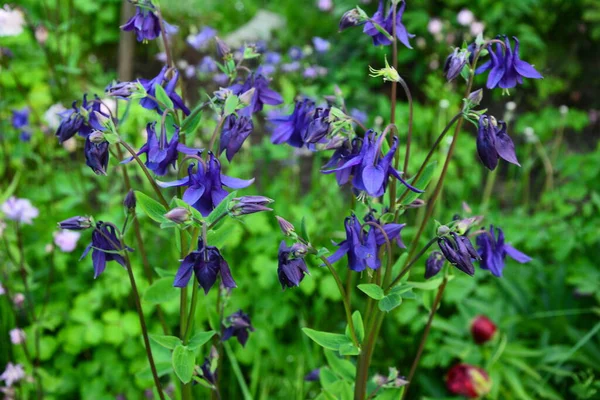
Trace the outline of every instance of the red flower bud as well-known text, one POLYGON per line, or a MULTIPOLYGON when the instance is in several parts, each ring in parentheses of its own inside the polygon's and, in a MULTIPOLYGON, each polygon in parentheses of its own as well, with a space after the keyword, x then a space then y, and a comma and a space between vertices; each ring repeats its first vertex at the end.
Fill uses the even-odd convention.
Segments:
POLYGON ((473 321, 471 325, 471 333, 475 342, 478 344, 482 344, 490 341, 493 337, 497 329, 496 325, 489 319, 484 316, 477 316, 473 321))
POLYGON ((483 369, 467 364, 458 364, 451 368, 446 377, 446 383, 448 390, 454 394, 464 396, 468 398, 478 398, 489 393, 491 389, 491 381, 488 375, 483 369))

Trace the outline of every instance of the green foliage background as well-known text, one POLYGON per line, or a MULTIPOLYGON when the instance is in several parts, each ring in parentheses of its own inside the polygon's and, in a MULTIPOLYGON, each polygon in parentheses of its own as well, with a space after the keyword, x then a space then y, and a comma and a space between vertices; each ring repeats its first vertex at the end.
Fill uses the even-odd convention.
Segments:
MULTIPOLYGON (((433 326, 412 394, 413 398, 443 399, 449 396, 444 386, 445 371, 459 360, 487 367, 494 383, 490 399, 591 399, 600 397, 600 348, 599 331, 600 271, 597 264, 600 245, 600 148, 598 144, 598 58, 600 7, 594 0, 446 1, 410 1, 403 21, 420 42, 413 51, 400 50, 399 70, 415 96, 415 143, 409 171, 415 171, 438 133, 458 109, 464 82, 445 83, 440 66, 453 45, 458 47, 469 35, 456 21, 457 12, 467 6, 486 26, 485 34, 504 33, 521 38, 522 57, 538 67, 546 79, 525 84, 508 97, 487 92, 483 106, 508 122, 523 168, 505 164, 492 176, 477 160, 473 127, 465 125, 435 219, 448 222, 455 213, 464 214, 463 202, 488 223, 501 226, 511 243, 535 259, 524 266, 510 261, 501 280, 479 270, 474 278, 459 275, 451 282, 433 326), (481 313, 497 323, 499 336, 484 348, 474 345, 469 334, 470 321, 481 313), (438 42, 426 29, 432 16, 444 20, 444 39, 438 42), (533 130, 537 139, 529 141, 524 133, 533 130), (506 109, 508 101, 517 103, 514 112, 506 109)), ((27 261, 36 300, 48 295, 40 345, 44 386, 52 398, 112 399, 120 393, 133 400, 152 387, 126 273, 115 264, 94 282, 90 259, 77 260, 89 238, 85 232, 75 253, 47 252, 58 221, 74 215, 94 215, 97 220, 123 221, 122 200, 125 192, 114 156, 107 177, 96 176, 84 164, 82 150, 70 154, 37 124, 47 108, 58 101, 67 107, 84 93, 100 93, 116 77, 121 1, 59 0, 55 2, 26 0, 18 2, 33 25, 43 24, 50 32, 46 45, 40 47, 28 30, 17 37, 0 37, 0 46, 9 48, 15 56, 0 71, 1 201, 12 194, 30 199, 41 214, 24 232, 27 261), (10 124, 10 111, 28 105, 34 109, 32 142, 21 142, 10 124)), ((300 331, 303 326, 336 333, 344 330, 343 311, 333 278, 314 262, 300 288, 282 292, 276 277, 277 249, 281 236, 275 220, 269 213, 246 217, 244 225, 234 225, 223 249, 237 282, 227 314, 240 308, 249 313, 256 328, 245 349, 232 341, 232 348, 253 399, 315 398, 320 385, 302 381, 306 372, 326 364, 323 352, 300 331)), ((317 61, 329 69, 328 77, 309 81, 297 75, 275 76, 274 85, 289 104, 296 95, 323 96, 339 85, 349 105, 368 113, 371 127, 389 116, 388 86, 367 76, 367 65, 381 65, 385 50, 373 47, 359 29, 337 34, 338 17, 354 3, 336 0, 333 12, 321 12, 312 1, 170 1, 162 1, 165 18, 181 28, 174 45, 180 58, 199 59, 183 42, 187 33, 209 24, 226 36, 263 8, 286 17, 286 27, 275 32, 268 48, 285 52, 290 46, 307 46, 314 35, 329 39, 333 49, 317 61)), ((248 192, 275 198, 275 212, 297 224, 306 216, 313 243, 331 248, 330 241, 343 238, 343 220, 350 210, 350 192, 335 185, 332 176, 318 172, 328 157, 321 153, 309 155, 271 144, 262 121, 251 142, 227 168, 227 175, 258 180, 248 192)), ((385 374, 392 365, 407 375, 431 305, 433 291, 421 296, 389 314, 375 352, 373 370, 385 374)), ((159 231, 153 222, 140 215, 153 268, 176 272, 178 255, 170 231, 159 231)), ((0 367, 10 360, 24 361, 21 348, 9 345, 8 332, 15 324, 5 295, 0 298, 0 367)), ((157 44, 135 44, 134 77, 153 77, 158 70, 157 44)), ((154 114, 133 107, 121 133, 138 148, 144 142, 139 133, 154 114)), ((236 374, 226 361, 222 380, 226 399, 242 398, 236 374)), ((189 83, 189 97, 196 99, 217 88, 207 80, 189 83)), ((205 324, 214 303, 214 291, 199 304, 196 325, 205 324)), ((178 326, 178 300, 174 295, 163 306, 170 327, 178 326)), ((0 270, 15 273, 8 257, 17 253, 12 244, 0 249, 0 270)), ((410 212, 402 239, 410 243, 419 215, 410 212)), ((207 116, 195 140, 202 142, 216 124, 207 116)), ((160 332, 151 303, 143 303, 153 332, 160 332)), ((142 291, 149 286, 134 255, 134 270, 142 291)), ((153 347, 158 364, 169 365, 170 352, 153 347)), ((408 121, 407 103, 400 101, 397 110, 400 121, 408 121)), ((412 279, 422 280, 423 265, 416 266, 412 279)), ((140 190, 148 184, 137 174, 133 181, 140 190)), ((352 301, 363 305, 365 296, 357 290, 352 301)), ((8 226, 4 243, 13 243, 14 233, 8 226)), ((406 136, 406 122, 400 122, 400 141, 406 136)), ((343 261, 336 265, 343 276, 347 272, 343 261)), ((447 143, 436 158, 443 160, 447 143)), ((197 396, 209 396, 197 387, 197 396)), ((363 6, 371 13, 375 4, 363 6)))

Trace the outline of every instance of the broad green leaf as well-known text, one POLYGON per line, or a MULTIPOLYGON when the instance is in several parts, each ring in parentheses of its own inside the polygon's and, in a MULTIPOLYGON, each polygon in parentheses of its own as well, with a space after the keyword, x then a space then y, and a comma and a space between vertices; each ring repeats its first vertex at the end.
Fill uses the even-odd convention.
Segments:
POLYGON ((182 340, 177 337, 173 336, 159 335, 154 335, 150 334, 149 337, 155 342, 165 348, 172 350, 178 345, 182 345, 182 340))
POLYGON ((302 331, 310 338, 318 344, 323 347, 327 349, 339 351, 341 345, 348 344, 352 344, 351 340, 345 335, 326 332, 318 331, 308 328, 302 328, 302 331))
POLYGON ((214 223, 221 215, 227 213, 228 206, 230 201, 237 195, 237 191, 233 191, 224 199, 220 202, 214 210, 210 213, 208 217, 206 217, 206 222, 210 224, 214 223))
POLYGON ((190 113, 184 120, 182 124, 181 130, 187 135, 193 135, 198 128, 202 119, 202 114, 201 110, 202 110, 203 103, 199 103, 190 113))
POLYGON ((340 345, 339 350, 340 355, 344 356, 349 355, 359 355, 362 351, 354 345, 354 344, 350 342, 340 345))
POLYGON ((169 277, 156 280, 152 285, 147 288, 143 296, 143 300, 149 303, 156 304, 160 304, 169 301, 178 297, 179 295, 179 290, 173 286, 173 278, 169 277))
POLYGON ((340 358, 332 351, 326 350, 325 355, 328 364, 332 371, 336 374, 341 378, 347 381, 352 382, 354 381, 356 373, 356 368, 353 363, 347 360, 340 358))
POLYGON ((161 85, 157 83, 157 84, 154 85, 156 99, 161 103, 167 108, 174 109, 174 105, 172 101, 164 89, 161 85))
POLYGON ((238 106, 240 102, 238 96, 233 95, 229 95, 226 99, 225 101, 224 108, 224 117, 228 116, 234 113, 238 106))
POLYGON ((381 311, 388 312, 399 306, 402 302, 402 297, 400 294, 394 293, 390 293, 378 302, 378 307, 381 311))
POLYGON ((319 374, 319 378, 322 388, 326 388, 330 386, 339 380, 339 379, 333 371, 329 368, 321 368, 319 374))
MULTIPOLYGON (((411 184, 411 185, 421 190, 425 190, 431 179, 433 175, 436 168, 437 162, 434 161, 426 166, 418 180, 414 183, 414 177, 406 181, 411 184)), ((402 202, 402 205, 409 205, 421 195, 421 193, 417 193, 407 189, 403 191, 408 192, 406 196, 402 202)), ((403 185, 399 185, 400 189, 404 187, 403 185)))
POLYGON ((379 286, 376 284, 361 284, 357 286, 359 290, 360 290, 366 294, 370 297, 376 300, 380 300, 384 298, 385 296, 384 290, 379 286))
POLYGON ((306 219, 304 216, 301 221, 301 237, 307 241, 310 242, 310 238, 307 230, 306 223, 306 219))
POLYGON ((168 222, 170 221, 163 216, 167 211, 164 206, 159 203, 145 194, 139 191, 135 191, 136 198, 137 202, 137 206, 139 206, 145 214, 153 220, 160 223, 168 222))
MULTIPOLYGON (((155 364, 157 371, 158 376, 160 377, 168 374, 172 371, 173 367, 171 362, 166 361, 164 362, 156 362, 155 364)), ((148 381, 152 380, 152 372, 149 366, 147 366, 135 375, 139 379, 148 381)))
POLYGON ((172 363, 174 371, 181 381, 186 384, 190 382, 192 378, 193 373, 195 366, 195 356, 194 351, 182 345, 178 345, 174 350, 172 356, 172 363))
MULTIPOLYGON (((414 282, 410 281, 406 284, 411 286, 411 287, 423 290, 434 290, 438 288, 442 283, 444 277, 438 277, 438 278, 427 280, 429 281, 421 282, 414 282)), ((454 279, 454 275, 450 275, 446 278, 450 281, 454 279)))
POLYGON ((190 340, 188 344, 188 347, 193 350, 197 349, 198 348, 208 342, 216 333, 216 331, 212 330, 211 331, 203 332, 197 332, 190 340))
MULTIPOLYGON (((363 320, 361 315, 359 311, 357 309, 352 315, 352 319, 355 331, 355 333, 360 344, 361 343, 362 343, 365 334, 363 320)), ((346 336, 351 339, 350 332, 350 327, 348 324, 346 327, 346 336)))

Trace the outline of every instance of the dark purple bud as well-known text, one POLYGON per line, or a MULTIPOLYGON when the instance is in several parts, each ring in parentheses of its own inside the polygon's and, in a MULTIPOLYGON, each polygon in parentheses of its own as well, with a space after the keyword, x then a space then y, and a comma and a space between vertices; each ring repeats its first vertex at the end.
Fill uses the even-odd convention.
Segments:
POLYGON ((273 200, 269 198, 262 196, 245 196, 240 198, 236 198, 232 200, 233 205, 230 209, 231 214, 237 216, 250 214, 263 211, 272 211, 272 209, 265 206, 273 202, 273 200))
POLYGON ((71 230, 84 230, 92 227, 92 222, 90 217, 75 216, 67 219, 59 223, 59 227, 62 229, 71 230))
POLYGON ((293 257, 296 258, 302 258, 306 255, 308 254, 308 247, 304 244, 300 242, 293 244, 290 251, 293 257))
POLYGON ((124 99, 128 99, 132 94, 138 90, 138 82, 119 82, 112 85, 106 87, 105 92, 107 95, 116 97, 124 99))
POLYGON ((407 208, 418 208, 422 207, 427 203, 423 200, 421 199, 417 199, 408 205, 404 207, 407 208))
POLYGON ((185 208, 183 207, 176 207, 165 214, 164 217, 175 223, 181 224, 189 221, 191 217, 191 212, 185 208))
POLYGON ((96 130, 89 135, 89 140, 94 144, 100 144, 106 142, 105 138, 104 137, 104 133, 100 131, 96 130))
POLYGON ((453 80, 460 75, 463 68, 467 63, 468 59, 468 51, 461 50, 457 48, 452 54, 447 57, 443 70, 449 82, 453 80))
POLYGON ((218 56, 224 59, 231 57, 231 51, 228 45, 222 40, 218 37, 215 37, 217 52, 218 56))
POLYGON ((340 20, 339 25, 339 31, 342 31, 348 28, 352 27, 357 26, 364 22, 364 21, 359 11, 355 8, 345 12, 340 20))
POLYGON ((233 314, 226 318, 223 332, 221 341, 225 341, 229 339, 234 336, 238 339, 239 343, 244 347, 249 337, 249 332, 253 332, 254 328, 251 323, 250 317, 241 310, 239 311, 233 314))
POLYGON ((125 197, 123 204, 126 209, 126 210, 131 211, 129 210, 134 210, 136 206, 136 199, 134 191, 130 189, 126 196, 125 197))
POLYGON ((444 264, 445 260, 443 254, 437 251, 431 253, 426 262, 425 271, 425 279, 429 279, 434 276, 437 275, 442 268, 444 264))
POLYGON ((479 89, 469 94, 468 99, 471 104, 475 106, 479 105, 481 102, 483 98, 483 89, 479 89))
POLYGON ((515 153, 514 144, 506 131, 506 123, 503 121, 496 122, 495 118, 482 115, 479 120, 478 126, 477 145, 477 151, 482 162, 488 169, 493 170, 497 167, 499 157, 513 164, 520 166, 515 153))
POLYGON ((87 136, 85 144, 84 149, 86 160, 86 164, 98 175, 106 175, 106 170, 108 165, 109 157, 109 143, 105 142, 98 144, 92 143, 89 136, 87 136))
POLYGON ((320 368, 316 368, 311 371, 304 377, 304 381, 318 381, 320 376, 320 368))
POLYGON ((281 230, 283 234, 287 236, 291 236, 295 231, 293 224, 292 224, 286 220, 279 216, 276 216, 278 222, 281 230))

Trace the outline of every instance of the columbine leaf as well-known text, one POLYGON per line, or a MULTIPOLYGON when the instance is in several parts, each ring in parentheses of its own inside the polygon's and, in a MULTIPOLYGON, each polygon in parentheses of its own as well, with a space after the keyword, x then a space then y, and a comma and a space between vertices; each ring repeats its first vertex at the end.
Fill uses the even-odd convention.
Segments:
POLYGON ((341 378, 349 382, 354 382, 356 374, 356 369, 355 365, 351 362, 347 360, 339 358, 333 351, 325 351, 325 355, 328 364, 332 371, 341 378))
POLYGON ((339 351, 341 345, 352 344, 351 340, 345 335, 326 332, 318 331, 312 329, 306 328, 302 328, 302 330, 305 334, 319 345, 327 349, 339 351))
POLYGON ((151 340, 163 347, 172 350, 178 345, 182 345, 182 340, 177 337, 173 336, 159 335, 154 335, 150 334, 149 336, 151 340))
POLYGON ((359 290, 363 291, 366 294, 370 297, 376 300, 380 300, 384 298, 385 296, 384 290, 379 286, 376 284, 361 284, 357 286, 359 290))
POLYGON ((216 333, 216 331, 212 330, 211 331, 203 332, 199 332, 194 335, 190 340, 188 344, 188 347, 193 350, 195 350, 209 341, 216 333))
POLYGON ((185 118, 182 124, 181 129, 186 135, 191 135, 195 133, 199 126, 202 119, 202 113, 201 111, 204 104, 200 103, 191 111, 190 115, 185 118))
POLYGON ((172 363, 174 371, 181 381, 185 384, 189 383, 192 379, 193 373, 195 366, 195 360, 196 356, 192 350, 182 345, 178 345, 174 350, 172 356, 172 363))
MULTIPOLYGON (((363 320, 361 315, 359 311, 357 309, 352 315, 352 319, 355 331, 355 333, 359 343, 362 343, 365 334, 363 320)), ((350 327, 348 324, 346 327, 346 336, 351 339, 350 331, 350 327)))
POLYGON ((389 294, 380 300, 378 304, 378 308, 382 311, 387 312, 389 312, 400 305, 402 302, 402 296, 396 293, 389 293, 389 294))
MULTIPOLYGON (((411 185, 421 190, 425 190, 433 175, 436 168, 437 162, 432 162, 427 165, 418 180, 414 183, 414 177, 406 181, 411 184, 411 185)), ((405 189, 404 191, 408 192, 403 201, 402 200, 402 205, 408 205, 418 198, 422 193, 418 193, 405 189)), ((404 189, 404 185, 399 185, 399 189, 400 188, 404 189)))
POLYGON ((172 109, 174 109, 174 105, 172 101, 164 89, 160 84, 155 84, 154 86, 155 92, 155 96, 158 101, 167 108, 172 109))
POLYGON ((233 95, 229 95, 225 101, 224 108, 224 117, 225 117, 234 113, 238 106, 240 102, 238 96, 233 95))
POLYGON ((156 304, 160 304, 169 301, 178 297, 179 295, 179 291, 173 287, 173 278, 170 277, 166 278, 162 278, 155 281, 151 286, 147 288, 143 296, 143 300, 149 303, 156 304))
POLYGON ((206 218, 206 222, 210 224, 214 223, 220 216, 227 213, 227 209, 230 201, 236 196, 237 191, 232 191, 226 198, 222 200, 212 212, 206 218))
POLYGON ((135 191, 135 194, 137 202, 137 206, 139 206, 145 214, 153 220, 160 223, 168 222, 170 221, 163 216, 168 211, 162 205, 145 194, 139 191, 135 191))

